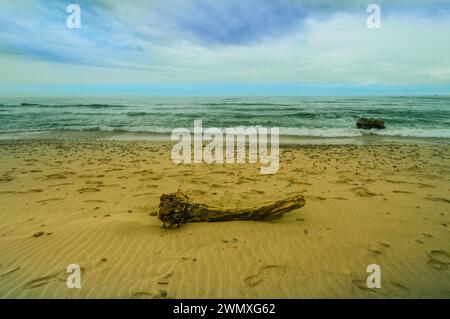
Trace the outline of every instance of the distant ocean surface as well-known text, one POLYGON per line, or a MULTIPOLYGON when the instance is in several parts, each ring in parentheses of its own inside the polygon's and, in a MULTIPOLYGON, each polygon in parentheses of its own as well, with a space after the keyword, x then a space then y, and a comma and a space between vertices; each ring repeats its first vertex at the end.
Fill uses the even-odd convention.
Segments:
POLYGON ((193 121, 199 119, 203 120, 203 127, 217 127, 221 128, 243 126, 279 127, 283 135, 311 137, 352 137, 370 134, 390 136, 450 138, 450 97, 430 96, 426 97, 245 97, 195 97, 93 98, 0 98, 0 133, 11 135, 18 133, 48 131, 100 131, 123 132, 168 133, 174 128, 181 127, 193 128, 193 121), (367 131, 356 129, 356 123, 359 117, 371 117, 384 120, 387 130, 367 131))

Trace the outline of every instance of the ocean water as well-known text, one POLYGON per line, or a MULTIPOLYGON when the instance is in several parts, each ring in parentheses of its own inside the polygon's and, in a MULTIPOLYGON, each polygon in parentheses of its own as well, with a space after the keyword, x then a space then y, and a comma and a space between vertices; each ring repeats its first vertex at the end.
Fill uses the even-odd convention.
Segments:
POLYGON ((203 127, 216 127, 221 128, 243 126, 279 127, 283 135, 311 137, 352 137, 373 134, 390 136, 450 138, 450 97, 428 96, 426 97, 234 97, 189 97, 95 98, 0 98, 0 135, 17 136, 27 133, 54 131, 100 131, 123 132, 168 133, 174 128, 181 127, 193 128, 193 120, 203 119, 203 127), (388 128, 384 130, 372 130, 368 131, 356 129, 356 123, 359 117, 370 117, 383 119, 388 128))

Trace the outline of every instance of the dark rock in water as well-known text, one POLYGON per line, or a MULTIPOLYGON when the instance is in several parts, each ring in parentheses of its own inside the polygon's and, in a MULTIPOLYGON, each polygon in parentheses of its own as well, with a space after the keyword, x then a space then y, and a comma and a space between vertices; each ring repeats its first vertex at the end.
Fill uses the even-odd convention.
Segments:
POLYGON ((357 128, 360 129, 373 129, 371 128, 380 129, 385 129, 385 126, 384 121, 375 119, 364 118, 360 118, 357 123, 357 128))

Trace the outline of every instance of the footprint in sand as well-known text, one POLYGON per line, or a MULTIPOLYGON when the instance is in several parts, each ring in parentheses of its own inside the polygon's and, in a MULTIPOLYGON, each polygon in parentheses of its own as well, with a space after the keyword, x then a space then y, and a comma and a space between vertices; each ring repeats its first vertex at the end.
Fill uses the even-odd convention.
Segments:
POLYGON ((450 263, 450 255, 448 252, 441 250, 432 250, 428 255, 430 259, 429 260, 427 264, 434 268, 434 269, 441 270, 447 270, 450 263))
POLYGON ((384 290, 376 289, 374 289, 367 287, 367 280, 353 279, 352 284, 359 289, 365 291, 380 294, 386 296, 406 296, 410 293, 410 289, 403 285, 399 283, 395 282, 387 282, 381 287, 385 289, 384 290), (387 292, 386 290, 387 287, 387 292))
POLYGON ((139 291, 134 293, 128 298, 135 299, 149 299, 153 298, 153 294, 149 292, 143 291, 139 291))
MULTIPOLYGON (((29 281, 24 284, 23 289, 25 290, 37 288, 48 284, 54 282, 66 282, 67 278, 67 273, 65 269, 64 270, 45 276, 34 279, 29 281)), ((88 268, 90 272, 91 271, 103 271, 108 269, 107 263, 108 259, 103 257, 98 261, 94 262, 90 262, 84 267, 80 267, 81 275, 84 276, 88 268)))
POLYGON ((255 274, 244 278, 244 282, 247 286, 252 287, 258 286, 271 277, 274 278, 279 277, 280 273, 284 270, 281 266, 277 265, 267 265, 265 266, 264 266, 255 274))
POLYGON ((371 192, 366 188, 364 187, 356 187, 351 189, 351 191, 356 195, 362 197, 371 197, 380 196, 383 194, 379 194, 371 192))
POLYGON ((27 282, 23 287, 24 290, 27 290, 35 288, 46 285, 51 282, 54 281, 60 281, 65 282, 66 280, 63 276, 64 272, 59 272, 54 274, 35 279, 27 282))
MULTIPOLYGON (((57 281, 66 283, 67 275, 66 270, 62 270, 53 274, 42 277, 29 281, 24 284, 23 289, 26 290, 37 288, 48 284, 52 282, 56 282, 57 281)), ((82 276, 85 272, 85 268, 82 267, 80 268, 82 276)))

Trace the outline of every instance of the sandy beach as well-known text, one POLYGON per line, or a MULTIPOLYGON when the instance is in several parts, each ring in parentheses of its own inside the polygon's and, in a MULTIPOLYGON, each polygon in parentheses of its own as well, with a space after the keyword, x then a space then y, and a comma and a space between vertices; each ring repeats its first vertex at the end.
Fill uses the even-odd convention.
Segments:
POLYGON ((280 170, 276 175, 260 175, 258 166, 250 164, 192 164, 174 165, 170 157, 171 143, 145 141, 55 140, 17 140, 0 142, 0 298, 399 298, 450 298, 450 146, 445 143, 403 143, 360 145, 285 145, 281 147, 280 170), (295 194, 303 194, 307 205, 269 223, 257 221, 185 224, 176 229, 165 229, 156 216, 161 194, 176 192, 179 188, 196 201, 215 206, 235 208, 256 206, 295 194), (82 289, 68 289, 66 267, 74 262, 82 268, 82 289), (382 289, 366 288, 367 265, 379 264, 382 272, 382 289))

